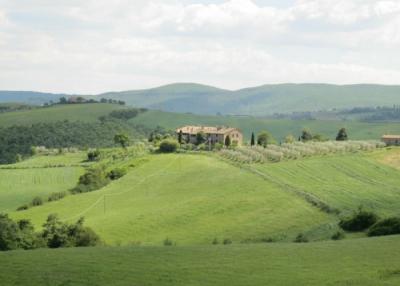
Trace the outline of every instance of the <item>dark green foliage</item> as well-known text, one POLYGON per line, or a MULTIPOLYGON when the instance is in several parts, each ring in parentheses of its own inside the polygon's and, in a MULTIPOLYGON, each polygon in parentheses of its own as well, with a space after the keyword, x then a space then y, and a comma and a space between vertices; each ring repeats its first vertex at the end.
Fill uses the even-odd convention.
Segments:
POLYGON ((92 123, 84 122, 79 122, 61 121, 49 123, 37 123, 30 126, 13 126, 5 128, 0 128, 0 164, 7 164, 17 162, 19 153, 23 157, 27 157, 33 155, 32 150, 32 146, 44 146, 47 148, 62 148, 75 147, 79 148, 90 147, 110 147, 114 145, 113 136, 116 133, 128 134, 137 138, 144 137, 151 131, 144 127, 134 125, 115 119, 111 119, 103 122, 96 122, 92 123))
POLYGON ((182 144, 183 142, 183 136, 182 138, 183 134, 181 129, 178 134, 178 140, 179 144, 182 144))
POLYGON ((84 174, 80 177, 77 186, 70 191, 74 194, 88 192, 100 189, 101 188, 109 183, 109 179, 105 172, 103 168, 97 167, 99 168, 94 168, 90 169, 84 174))
POLYGON ((63 198, 67 195, 67 192, 63 191, 59 192, 55 192, 49 195, 48 200, 49 202, 61 200, 63 198))
POLYGON ((38 197, 36 197, 32 200, 31 205, 34 206, 39 206, 43 204, 43 202, 42 198, 38 197))
POLYGON ((128 120, 133 118, 142 113, 147 111, 147 109, 142 109, 132 108, 128 108, 130 109, 115 110, 110 113, 109 116, 115 118, 124 120, 128 120))
POLYGON ((173 246, 174 244, 174 242, 168 238, 167 238, 163 241, 163 245, 166 246, 173 246))
POLYGON ((107 174, 107 177, 112 180, 116 180, 122 177, 127 173, 126 169, 122 168, 116 168, 112 170, 107 174))
POLYGON ((400 234, 400 218, 398 217, 394 217, 390 218, 384 219, 376 223, 370 228, 368 232, 368 236, 378 236, 389 235, 400 234))
POLYGON ((259 133, 257 137, 257 144, 261 146, 265 147, 269 144, 271 144, 275 142, 275 141, 272 136, 268 131, 263 131, 259 133))
POLYGON ((196 144, 198 145, 203 144, 206 140, 206 136, 204 132, 201 131, 197 133, 196 136, 196 144))
POLYGON ((215 245, 219 244, 219 242, 217 238, 214 238, 212 242, 213 245, 215 245))
POLYGON ((332 240, 340 240, 345 238, 345 235, 343 231, 338 231, 334 233, 331 237, 332 240))
POLYGON ((178 142, 172 139, 166 139, 161 142, 159 147, 159 151, 163 153, 170 153, 174 152, 178 149, 179 145, 178 142))
POLYGON ((70 247, 77 247, 94 246, 100 243, 100 240, 98 236, 94 231, 87 227, 83 226, 84 219, 80 218, 76 223, 71 225, 61 222, 57 216, 53 214, 54 215, 49 215, 46 222, 43 226, 44 230, 43 229, 42 237, 46 242, 47 247, 51 248, 70 247))
POLYGON ((21 211, 29 209, 29 205, 27 204, 25 204, 17 208, 17 211, 21 211))
POLYGON ((338 141, 344 141, 348 140, 348 137, 347 132, 345 128, 341 128, 338 133, 336 139, 338 141))
POLYGON ((92 162, 94 161, 98 161, 100 158, 100 154, 101 154, 99 150, 97 149, 95 150, 90 150, 87 154, 88 161, 92 162))
POLYGON ((310 141, 313 140, 313 137, 310 131, 306 129, 305 129, 303 130, 302 131, 302 135, 301 133, 300 139, 304 142, 310 141))
POLYGON ((296 243, 305 243, 309 242, 308 238, 302 233, 301 233, 297 235, 294 241, 296 243))
POLYGON ((39 235, 34 232, 34 228, 29 220, 22 220, 15 222, 11 219, 5 214, 0 214, 0 251, 12 250, 17 249, 32 249, 37 248, 43 246, 39 235))
POLYGON ((121 133, 120 134, 116 134, 114 137, 114 143, 117 144, 121 145, 122 148, 126 148, 129 144, 130 139, 129 139, 128 135, 121 133))
POLYGON ((341 228, 347 231, 362 231, 366 229, 367 229, 378 221, 378 217, 375 213, 371 212, 365 211, 360 207, 358 211, 356 212, 350 217, 342 219, 339 224, 341 228))
POLYGON ((231 145, 231 139, 229 135, 227 136, 226 136, 224 144, 226 147, 230 147, 231 145))
POLYGON ((252 132, 251 137, 251 143, 250 141, 251 146, 254 146, 255 144, 255 137, 254 132, 252 132))

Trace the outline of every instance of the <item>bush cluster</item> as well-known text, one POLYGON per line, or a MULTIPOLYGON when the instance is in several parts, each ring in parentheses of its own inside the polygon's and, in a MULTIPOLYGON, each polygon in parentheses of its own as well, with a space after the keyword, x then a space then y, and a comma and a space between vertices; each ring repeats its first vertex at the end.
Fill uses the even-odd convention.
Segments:
POLYGON ((355 232, 359 231, 363 231, 367 229, 373 225, 378 221, 378 216, 372 212, 365 211, 361 208, 358 208, 360 209, 356 212, 350 217, 341 219, 339 223, 340 227, 345 230, 347 231, 351 231, 355 232))
POLYGON ((400 218, 398 217, 394 217, 390 218, 384 219, 378 222, 371 227, 368 232, 368 236, 378 236, 389 235, 400 234, 400 218))
POLYGON ((160 143, 159 147, 159 151, 163 153, 171 153, 176 152, 179 147, 179 143, 176 140, 172 139, 165 139, 160 143))
POLYGON ((26 249, 24 250, 47 247, 51 248, 68 247, 73 247, 94 246, 99 244, 100 242, 99 236, 91 229, 83 225, 85 219, 81 218, 74 224, 67 224, 60 221, 56 215, 49 215, 46 222, 43 226, 43 232, 35 232, 34 228, 29 220, 20 220, 16 222, 11 219, 5 214, 0 214, 0 251, 3 251, 19 249, 26 249))

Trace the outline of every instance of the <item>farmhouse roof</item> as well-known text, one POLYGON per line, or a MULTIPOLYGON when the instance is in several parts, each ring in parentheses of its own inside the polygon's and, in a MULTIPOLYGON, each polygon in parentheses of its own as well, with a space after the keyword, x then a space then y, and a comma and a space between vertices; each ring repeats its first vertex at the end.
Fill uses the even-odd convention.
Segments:
POLYGON ((385 139, 400 139, 400 135, 383 135, 382 138, 385 139))
POLYGON ((182 133, 191 134, 196 134, 200 132, 202 132, 212 134, 225 134, 229 133, 233 131, 240 131, 236 128, 225 127, 207 126, 184 126, 179 128, 178 129, 177 127, 176 132, 178 132, 182 131, 182 133))

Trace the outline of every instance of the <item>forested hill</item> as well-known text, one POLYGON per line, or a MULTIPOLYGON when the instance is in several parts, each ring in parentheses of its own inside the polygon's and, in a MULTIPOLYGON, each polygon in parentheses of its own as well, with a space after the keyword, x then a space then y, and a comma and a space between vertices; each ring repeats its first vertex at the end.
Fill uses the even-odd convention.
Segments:
MULTIPOLYGON (((268 85, 232 91, 199 84, 185 83, 178 83, 150 89, 103 93, 98 95, 84 96, 88 98, 108 98, 126 101, 128 105, 181 113, 212 114, 259 115, 259 116, 272 114, 339 109, 350 109, 356 107, 364 107, 391 106, 400 104, 400 86, 392 86, 365 84, 351 85, 309 84, 284 84, 268 85)), ((19 92, 0 92, 0 102, 8 101, 41 104, 50 100, 55 101, 63 95, 41 93, 19 92)))

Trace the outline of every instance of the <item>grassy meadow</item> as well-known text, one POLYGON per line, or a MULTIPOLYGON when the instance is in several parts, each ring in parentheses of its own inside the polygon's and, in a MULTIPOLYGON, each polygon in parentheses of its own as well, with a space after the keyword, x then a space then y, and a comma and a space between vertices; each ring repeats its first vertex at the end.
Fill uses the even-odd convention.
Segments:
POLYGON ((137 285, 148 286, 152 285, 163 286, 227 285, 238 286, 249 285, 253 286, 276 285, 306 285, 310 286, 329 285, 361 285, 365 286, 388 285, 400 285, 400 236, 389 236, 389 237, 354 239, 335 242, 330 241, 299 244, 285 243, 222 245, 163 247, 107 247, 25 251, 17 251, 0 253, 0 280, 2 285, 28 285, 32 286, 53 285, 105 285, 126 286, 137 285))

